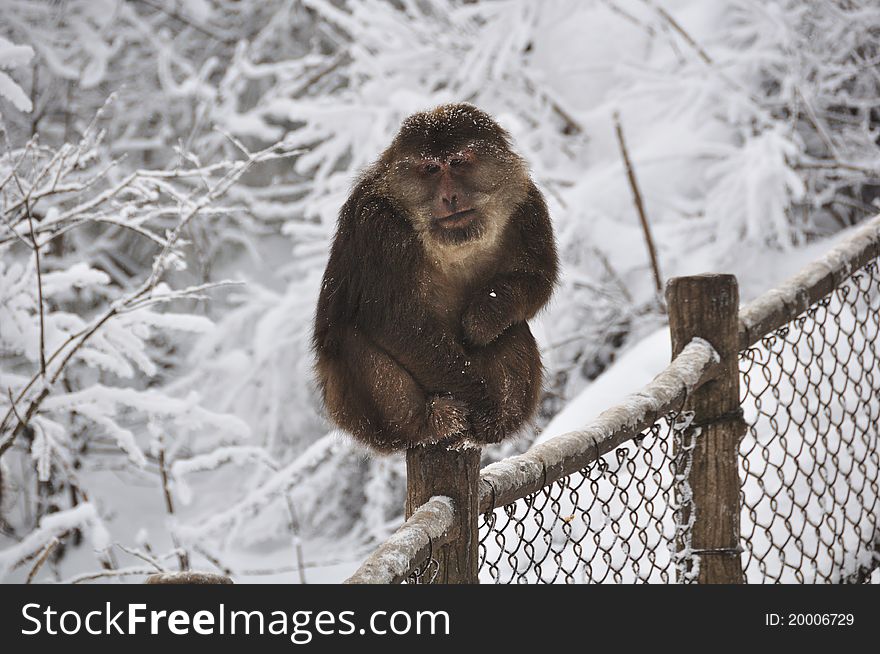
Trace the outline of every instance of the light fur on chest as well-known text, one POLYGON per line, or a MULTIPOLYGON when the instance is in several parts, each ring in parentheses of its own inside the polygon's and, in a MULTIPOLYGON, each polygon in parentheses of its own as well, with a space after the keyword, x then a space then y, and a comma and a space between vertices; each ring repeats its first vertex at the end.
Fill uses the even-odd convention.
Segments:
POLYGON ((451 326, 457 325, 472 289, 488 281, 496 266, 500 248, 500 238, 497 234, 487 234, 482 238, 472 242, 445 247, 441 246, 431 250, 421 283, 422 293, 433 312, 439 319, 449 322, 451 326))

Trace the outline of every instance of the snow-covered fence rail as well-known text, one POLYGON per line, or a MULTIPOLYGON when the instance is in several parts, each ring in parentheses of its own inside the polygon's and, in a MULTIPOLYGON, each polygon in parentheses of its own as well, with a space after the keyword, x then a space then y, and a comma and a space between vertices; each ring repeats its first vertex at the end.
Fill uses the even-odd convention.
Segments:
POLYGON ((434 496, 418 508, 400 528, 367 559, 346 583, 358 584, 363 583, 386 584, 400 583, 417 571, 415 566, 435 560, 433 556, 434 549, 442 547, 449 541, 453 531, 455 515, 454 507, 450 498, 443 496, 434 496))
POLYGON ((741 309, 738 333, 739 350, 744 350, 758 343, 768 335, 783 327, 844 286, 854 273, 870 265, 872 269, 876 268, 876 260, 880 253, 880 215, 869 221, 852 236, 779 286, 764 293, 741 309))
POLYGON ((424 447, 408 454, 408 521, 361 566, 350 583, 445 582, 555 582, 656 581, 660 582, 865 581, 880 562, 880 273, 880 216, 799 274, 739 310, 735 278, 724 274, 672 279, 667 290, 674 359, 652 382, 581 429, 557 437, 479 471, 475 453, 424 447))
POLYGON ((742 405, 749 429, 740 445, 740 463, 743 482, 741 543, 744 551, 742 561, 746 579, 751 582, 861 582, 877 578, 880 561, 880 327, 880 215, 840 245, 783 284, 747 305, 740 313, 739 337, 742 405))

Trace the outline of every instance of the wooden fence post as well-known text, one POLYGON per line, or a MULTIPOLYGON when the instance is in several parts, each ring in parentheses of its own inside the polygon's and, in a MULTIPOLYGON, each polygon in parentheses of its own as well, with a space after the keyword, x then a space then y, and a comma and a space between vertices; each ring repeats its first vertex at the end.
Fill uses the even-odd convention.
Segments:
POLYGON ((737 281, 734 275, 707 274, 670 279, 666 292, 673 358, 694 338, 698 337, 710 342, 721 357, 716 376, 689 395, 684 410, 695 412, 691 426, 700 428, 693 451, 689 482, 692 494, 690 509, 683 509, 686 522, 692 510, 694 519, 691 530, 691 550, 699 559, 698 583, 744 583, 740 549, 740 514, 739 443, 746 430, 740 406, 737 332, 739 302, 737 281))
POLYGON ((478 584, 478 567, 479 563, 478 506, 480 463, 481 453, 479 448, 449 450, 443 445, 415 446, 407 450, 407 484, 406 517, 410 517, 417 508, 435 495, 446 496, 453 500, 455 512, 455 533, 449 542, 433 552, 433 558, 440 564, 435 582, 453 584, 478 584))

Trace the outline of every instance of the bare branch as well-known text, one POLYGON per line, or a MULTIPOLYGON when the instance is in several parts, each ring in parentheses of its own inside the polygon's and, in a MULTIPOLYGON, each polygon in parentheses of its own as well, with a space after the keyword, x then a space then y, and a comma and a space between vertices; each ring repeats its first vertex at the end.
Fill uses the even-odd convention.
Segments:
POLYGON ((87 573, 80 574, 63 581, 64 584, 77 584, 93 580, 104 578, 112 578, 139 575, 150 575, 155 571, 150 568, 138 567, 125 568, 109 570, 105 570, 97 572, 87 573))
POLYGON ((34 565, 28 575, 25 584, 31 584, 37 573, 54 550, 61 542, 58 537, 53 537, 44 547, 38 557, 34 565))
POLYGON ((305 573, 304 557, 303 553, 302 542, 299 536, 299 525, 290 493, 289 492, 284 494, 290 520, 290 528, 294 544, 294 547, 297 559, 297 566, 300 584, 304 585, 307 584, 305 573))
POLYGON ((175 20, 196 30, 224 44, 232 44, 236 43, 237 39, 230 37, 220 35, 213 31, 176 11, 164 7, 149 0, 138 0, 139 2, 148 6, 155 10, 164 14, 175 20))
POLYGON ((118 543, 114 545, 121 550, 152 565, 159 572, 163 572, 167 571, 155 558, 140 550, 129 548, 118 543))
POLYGON ((653 9, 681 36, 706 64, 713 65, 714 61, 689 33, 663 8, 657 5, 651 0, 643 0, 644 3, 653 9))
MULTIPOLYGON (((170 487, 166 464, 166 455, 164 441, 164 437, 159 437, 159 451, 158 460, 165 505, 167 514, 173 517, 175 512, 173 500, 170 487)), ((173 531, 171 534, 172 541, 178 550, 178 560, 181 572, 189 570, 189 556, 179 543, 173 531)))
POLYGON ((45 327, 44 306, 42 277, 40 255, 40 248, 35 235, 32 216, 29 202, 25 202, 25 209, 34 253, 37 281, 37 289, 39 316, 39 354, 41 375, 45 380, 46 374, 45 337, 45 327))
POLYGON ((202 556, 224 574, 229 577, 236 576, 232 569, 220 561, 218 558, 207 551, 204 546, 198 545, 194 545, 193 550, 202 556))
POLYGON ((663 282, 659 267, 656 250, 645 210, 641 192, 639 188, 627 149, 619 115, 616 111, 613 117, 618 141, 629 183, 633 196, 635 206, 640 219, 649 255, 657 293, 659 297, 663 291, 663 282))

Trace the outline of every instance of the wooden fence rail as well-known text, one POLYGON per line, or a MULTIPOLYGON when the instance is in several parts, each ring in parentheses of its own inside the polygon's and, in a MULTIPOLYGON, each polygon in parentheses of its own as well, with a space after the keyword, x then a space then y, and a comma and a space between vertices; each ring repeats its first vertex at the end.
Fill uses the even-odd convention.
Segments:
POLYGON ((431 580, 446 583, 478 583, 479 549, 478 516, 528 497, 595 462, 634 438, 673 410, 690 415, 690 429, 696 436, 686 471, 682 471, 685 493, 678 489, 676 503, 684 508, 680 517, 688 523, 686 542, 676 543, 676 548, 690 556, 679 572, 701 583, 742 583, 744 578, 740 552, 741 485, 739 475, 739 442, 746 430, 741 406, 739 354, 832 293, 858 269, 872 263, 880 254, 880 215, 827 254, 784 283, 740 309, 736 279, 731 275, 701 275, 671 279, 666 288, 673 362, 647 386, 606 411, 582 429, 543 442, 523 454, 490 465, 479 471, 479 449, 449 451, 437 446, 414 448, 407 453, 408 486, 405 524, 373 553, 347 583, 398 583, 429 559, 436 565, 431 580))

